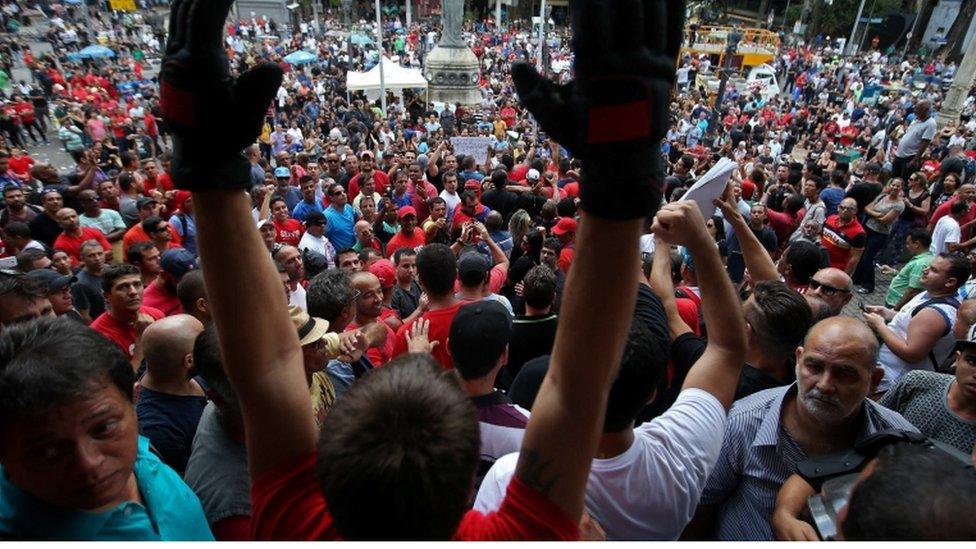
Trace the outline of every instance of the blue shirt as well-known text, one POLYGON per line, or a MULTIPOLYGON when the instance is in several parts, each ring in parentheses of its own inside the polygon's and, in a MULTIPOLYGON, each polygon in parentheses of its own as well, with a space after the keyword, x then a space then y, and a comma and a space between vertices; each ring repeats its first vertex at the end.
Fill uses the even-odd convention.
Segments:
POLYGON ((292 217, 304 223, 307 217, 307 215, 313 211, 317 211, 324 214, 324 209, 321 204, 316 201, 310 203, 303 199, 303 200, 294 207, 292 211, 292 217))
POLYGON ((93 513, 56 507, 40 500, 14 486, 0 467, 0 537, 54 540, 141 541, 210 541, 214 539, 197 497, 176 473, 150 452, 148 439, 139 436, 134 472, 145 506, 129 501, 105 512, 93 513))
POLYGON ((833 187, 827 187, 821 191, 820 198, 824 201, 826 214, 828 216, 835 214, 837 212, 839 204, 846 196, 846 192, 843 188, 833 187))
POLYGON ((195 222, 192 215, 182 214, 172 215, 170 219, 171 224, 180 235, 182 239, 182 246, 196 257, 197 251, 195 237, 195 222))
POLYGON ((351 247, 356 241, 354 232, 355 214, 352 205, 346 204, 341 213, 333 205, 325 209, 325 215, 327 219, 327 226, 326 235, 329 240, 338 251, 351 247))

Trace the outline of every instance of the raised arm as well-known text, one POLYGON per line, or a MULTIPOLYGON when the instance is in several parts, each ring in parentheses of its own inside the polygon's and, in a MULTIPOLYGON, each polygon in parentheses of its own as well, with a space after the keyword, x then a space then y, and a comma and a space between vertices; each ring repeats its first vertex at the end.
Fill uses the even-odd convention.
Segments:
POLYGON ((692 333, 691 329, 680 316, 677 305, 674 286, 671 275, 670 245, 656 236, 656 244, 652 261, 651 275, 649 281, 651 288, 661 301, 668 321, 669 335, 672 342, 685 333, 692 333))
POLYGON ((172 3, 170 37, 160 76, 162 108, 174 132, 173 179, 180 187, 193 189, 197 220, 197 239, 211 311, 220 338, 222 355, 229 378, 239 398, 244 418, 249 466, 253 476, 314 449, 316 436, 298 336, 291 322, 278 275, 250 215, 250 202, 243 190, 249 186, 249 163, 239 152, 258 138, 263 116, 281 81, 281 68, 262 64, 241 76, 235 86, 220 50, 222 31, 231 0, 183 0, 172 3), (245 311, 261 311, 261 314, 241 314, 245 311))
POLYGON ((576 82, 558 87, 524 63, 513 66, 512 75, 521 100, 551 137, 582 158, 585 171, 581 193, 582 213, 576 255, 566 283, 550 366, 539 392, 524 437, 515 475, 577 520, 581 516, 588 473, 601 431, 609 386, 619 366, 631 320, 636 295, 631 284, 607 284, 607 273, 623 274, 628 281, 638 267, 639 236, 643 218, 660 205, 663 174, 659 142, 666 132, 670 97, 683 24, 684 2, 651 0, 592 0, 575 3, 573 17, 576 82), (622 10, 628 17, 614 17, 615 10, 622 10))
POLYGON ((687 375, 682 389, 699 388, 712 394, 728 409, 731 405, 746 352, 746 329, 740 303, 730 279, 726 274, 717 248, 708 233, 699 209, 692 201, 681 201, 664 206, 658 214, 653 230, 662 240, 681 244, 688 248, 695 260, 695 267, 700 284, 702 308, 705 325, 720 328, 709 331, 708 343, 704 353, 695 363, 687 375))
POLYGON ((753 282, 768 280, 779 281, 779 274, 773 261, 765 248, 749 227, 739 211, 729 185, 721 198, 715 202, 722 212, 725 219, 731 224, 742 251, 743 260, 753 282))

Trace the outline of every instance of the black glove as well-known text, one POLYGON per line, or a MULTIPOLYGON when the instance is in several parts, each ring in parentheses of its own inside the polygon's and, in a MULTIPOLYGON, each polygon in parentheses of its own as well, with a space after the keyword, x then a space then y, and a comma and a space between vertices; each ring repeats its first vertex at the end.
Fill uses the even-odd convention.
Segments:
POLYGON ((533 67, 522 63, 512 66, 512 76, 521 101, 549 134, 583 161, 583 180, 581 184, 581 203, 584 210, 600 217, 616 219, 634 219, 652 215, 660 205, 664 172, 660 143, 667 131, 671 93, 682 35, 685 8, 683 0, 586 0, 573 5, 574 61, 575 81, 561 86, 541 77, 533 67))
POLYGON ((259 65, 241 76, 235 83, 229 72, 228 60, 223 48, 223 28, 232 0, 173 0, 172 5, 168 41, 160 75, 161 110, 166 121, 173 134, 174 152, 171 177, 178 187, 188 189, 215 188, 246 188, 250 186, 249 163, 242 153, 244 148, 254 143, 261 130, 264 118, 282 79, 282 68, 270 63, 259 65))

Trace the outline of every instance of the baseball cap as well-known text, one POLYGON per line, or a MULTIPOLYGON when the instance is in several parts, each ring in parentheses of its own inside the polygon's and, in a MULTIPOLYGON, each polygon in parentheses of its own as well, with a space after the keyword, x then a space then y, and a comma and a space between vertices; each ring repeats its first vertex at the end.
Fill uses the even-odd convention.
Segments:
POLYGON ((155 199, 147 197, 142 197, 137 200, 137 209, 142 209, 151 204, 159 204, 155 199))
POLYGON ((491 260, 479 252, 470 252, 464 254, 459 258, 457 263, 459 276, 472 272, 477 272, 483 274, 488 272, 492 268, 491 260))
POLYGON ((365 151, 360 154, 360 159, 367 158, 373 159, 374 157, 373 153, 369 151, 365 151))
POLYGON ((554 235, 561 236, 570 233, 575 233, 577 230, 577 223, 575 219, 568 217, 561 217, 551 231, 554 235))
POLYGON ((529 180, 536 181, 540 179, 540 173, 538 170, 534 169, 529 169, 526 175, 526 180, 529 180))
POLYGON ((870 162, 865 167, 865 173, 880 173, 882 170, 881 165, 875 162, 870 162))
POLYGON ((277 178, 290 178, 291 176, 290 170, 286 167, 277 167, 274 171, 274 176, 277 178))
POLYGON ((474 179, 465 180, 464 189, 469 190, 481 191, 481 184, 478 180, 474 179))
POLYGON ((459 307, 450 327, 448 345, 455 367, 464 379, 474 379, 484 375, 493 368, 509 342, 511 327, 511 319, 506 309, 495 300, 482 300, 459 307))
POLYGON ((311 316, 298 306, 292 305, 289 309, 290 318, 297 331, 301 346, 309 345, 316 342, 323 338, 328 332, 329 326, 329 322, 323 319, 311 316))
POLYGON ((396 282, 396 268, 392 261, 384 258, 373 262, 369 267, 369 272, 376 276, 379 280, 383 289, 391 288, 396 282))
POLYGON ((37 269, 28 273, 29 277, 36 279, 46 284, 49 293, 54 293, 62 289, 66 286, 78 280, 75 276, 71 276, 61 275, 57 272, 51 269, 37 269))
POLYGON ((409 215, 417 216, 416 209, 412 206, 403 206, 398 209, 397 213, 398 219, 402 219, 409 215))
POLYGON ((161 257, 161 267, 167 273, 179 279, 188 272, 197 268, 196 258, 193 254, 184 248, 173 248, 165 251, 161 257))
MULTIPOLYGON (((965 338, 961 339, 957 339, 957 347, 967 346, 968 347, 976 346, 976 325, 972 325, 966 332, 965 338)), ((31 274, 32 274, 37 271, 32 271, 31 274)))

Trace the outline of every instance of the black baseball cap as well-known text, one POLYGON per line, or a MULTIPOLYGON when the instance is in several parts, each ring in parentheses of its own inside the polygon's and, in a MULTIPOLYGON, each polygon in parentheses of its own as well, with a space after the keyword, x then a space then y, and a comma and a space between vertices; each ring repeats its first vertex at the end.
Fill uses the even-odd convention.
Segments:
POLYGON ((63 275, 51 269, 37 269, 28 273, 29 277, 39 280, 47 286, 49 293, 54 293, 61 290, 66 286, 73 283, 78 279, 74 276, 63 275))
POLYGON ((497 363, 509 343, 512 320, 505 307, 493 300, 482 300, 465 305, 458 309, 450 327, 448 344, 455 368, 464 379, 476 379, 487 375, 497 363))

